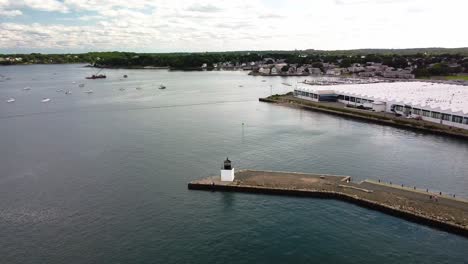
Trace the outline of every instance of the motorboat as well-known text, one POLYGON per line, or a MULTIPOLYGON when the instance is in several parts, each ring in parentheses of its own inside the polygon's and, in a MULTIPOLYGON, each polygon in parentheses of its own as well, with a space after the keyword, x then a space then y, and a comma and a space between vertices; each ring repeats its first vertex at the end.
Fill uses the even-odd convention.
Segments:
POLYGON ((32 89, 28 86, 26 87, 24 87, 23 90, 28 91, 26 90, 30 90, 32 89))
POLYGON ((11 103, 15 102, 15 99, 13 98, 9 98, 7 101, 7 103, 11 103))
POLYGON ((49 98, 43 98, 45 99, 41 100, 42 103, 46 103, 51 101, 51 99, 49 98))
POLYGON ((124 91, 126 89, 124 88, 119 88, 120 91, 124 91))
POLYGON ((94 92, 91 90, 87 90, 89 91, 86 91, 84 92, 90 94, 94 92))
POLYGON ((166 89, 166 86, 165 86, 161 84, 159 87, 159 89, 166 89))
POLYGON ((68 95, 72 94, 72 92, 70 91, 66 91, 65 94, 68 95))
POLYGON ((106 75, 100 74, 96 74, 98 75, 94 75, 86 77, 86 79, 101 79, 106 78, 106 75))
POLYGON ((85 84, 84 83, 80 83, 78 86, 81 88, 85 86, 85 84))

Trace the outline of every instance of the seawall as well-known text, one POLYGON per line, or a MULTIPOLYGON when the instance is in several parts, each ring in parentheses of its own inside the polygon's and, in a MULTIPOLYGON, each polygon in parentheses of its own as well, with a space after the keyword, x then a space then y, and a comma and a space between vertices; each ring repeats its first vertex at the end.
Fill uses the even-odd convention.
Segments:
POLYGON ((422 190, 416 190, 366 181, 359 183, 347 182, 350 177, 344 176, 322 175, 286 172, 242 170, 237 173, 235 182, 221 182, 218 177, 212 177, 190 182, 187 188, 194 190, 220 191, 293 196, 340 200, 378 211, 407 220, 466 237, 468 238, 468 201, 461 199, 426 192, 422 190))
POLYGON ((462 139, 468 139, 468 130, 461 129, 426 121, 407 119, 386 114, 356 109, 348 108, 341 106, 340 108, 340 103, 327 103, 307 101, 305 100, 286 95, 276 95, 265 98, 259 98, 260 102, 272 103, 287 106, 305 109, 305 110, 316 111, 363 121, 375 123, 411 130, 459 138, 462 139))

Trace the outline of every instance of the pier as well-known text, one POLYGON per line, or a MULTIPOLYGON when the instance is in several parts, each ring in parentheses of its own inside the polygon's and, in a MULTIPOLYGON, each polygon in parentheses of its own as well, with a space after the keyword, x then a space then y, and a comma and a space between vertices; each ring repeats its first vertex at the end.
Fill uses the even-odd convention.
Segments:
POLYGON ((359 205, 367 208, 376 210, 414 222, 426 225, 466 237, 468 237, 468 200, 438 193, 433 193, 413 187, 408 187, 375 181, 367 180, 360 182, 353 182, 350 176, 343 176, 301 173, 246 170, 236 172, 234 181, 221 181, 220 176, 208 177, 188 183, 188 189, 195 190, 224 191, 296 196, 335 199, 359 205))

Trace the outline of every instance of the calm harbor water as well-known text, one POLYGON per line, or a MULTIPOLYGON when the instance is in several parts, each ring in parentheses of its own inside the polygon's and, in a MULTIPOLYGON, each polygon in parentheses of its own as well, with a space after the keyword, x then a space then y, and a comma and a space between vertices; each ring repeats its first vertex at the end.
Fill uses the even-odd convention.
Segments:
POLYGON ((0 112, 0 263, 323 263, 467 263, 467 239, 338 201, 187 190, 186 182, 217 173, 224 158, 228 155, 236 168, 310 172, 350 175, 356 180, 379 179, 468 197, 468 143, 460 140, 361 122, 323 114, 257 102, 258 97, 290 91, 299 78, 268 78, 247 76, 246 72, 170 72, 163 70, 105 70, 106 80, 83 80, 95 70, 77 65, 0 66, 0 112), (58 89, 69 90, 73 93, 67 96, 58 89), (51 98, 50 103, 41 103, 42 98, 51 98), (160 84, 167 85, 167 90, 157 89, 160 84), (16 98, 15 103, 7 103, 8 98, 16 98))

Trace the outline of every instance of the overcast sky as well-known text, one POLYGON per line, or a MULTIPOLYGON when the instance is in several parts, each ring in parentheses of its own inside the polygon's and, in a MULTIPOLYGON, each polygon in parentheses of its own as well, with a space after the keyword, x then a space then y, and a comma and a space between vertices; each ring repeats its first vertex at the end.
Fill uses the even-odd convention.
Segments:
POLYGON ((295 1, 267 0, 196 1, 192 0, 44 0, 0 0, 0 53, 31 52, 56 53, 118 50, 123 51, 146 52, 197 51, 323 49, 445 47, 461 47, 468 46, 467 22, 468 0, 299 0, 295 1))

